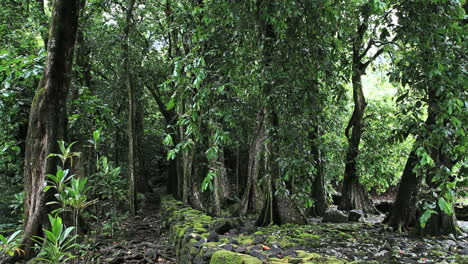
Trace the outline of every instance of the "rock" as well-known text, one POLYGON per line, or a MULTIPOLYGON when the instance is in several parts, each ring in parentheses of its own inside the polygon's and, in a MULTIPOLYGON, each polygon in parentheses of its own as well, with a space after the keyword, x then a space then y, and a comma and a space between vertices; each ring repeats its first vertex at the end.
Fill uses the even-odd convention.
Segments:
POLYGON ((115 258, 109 261, 108 263, 112 264, 116 264, 123 263, 125 262, 125 258, 122 256, 115 258))
POLYGON ((329 208, 325 213, 325 214, 322 221, 323 222, 340 223, 347 222, 348 219, 347 215, 343 212, 339 210, 329 208))
POLYGON ((255 237, 253 241, 253 244, 261 244, 265 242, 266 238, 262 235, 255 235, 255 237))
POLYGON ((230 251, 233 251, 234 248, 232 244, 227 244, 223 246, 223 249, 230 251))
MULTIPOLYGON (((219 250, 214 253, 210 261, 210 264, 214 264, 239 263, 260 264, 263 262, 262 261, 252 256, 242 254, 228 251, 224 250, 219 250)), ((265 256, 262 255, 264 260, 265 256)))
POLYGON ((239 228, 239 232, 241 233, 252 234, 250 233, 254 233, 259 229, 255 226, 243 226, 239 228))
POLYGON ((241 247, 236 248, 234 251, 238 253, 246 253, 247 251, 245 247, 239 246, 241 247))
POLYGON ((239 245, 240 244, 238 240, 231 238, 230 237, 229 243, 236 245, 239 245))
POLYGON ((252 251, 251 250, 249 254, 254 257, 261 260, 266 259, 266 256, 260 252, 255 250, 252 251))
POLYGON ((273 247, 269 249, 264 252, 266 253, 268 257, 274 257, 283 252, 282 251, 282 250, 278 248, 273 247))
POLYGON ((196 248, 200 248, 202 246, 203 242, 201 241, 199 241, 195 243, 192 245, 196 248))
POLYGON ((219 242, 219 236, 218 234, 214 232, 210 232, 208 236, 207 237, 207 242, 219 242))
POLYGON ((351 210, 349 213, 348 217, 348 221, 353 222, 359 222, 360 219, 363 215, 363 211, 361 210, 351 210))
POLYGON ((215 221, 212 225, 212 229, 218 234, 223 234, 229 232, 229 230, 238 228, 240 224, 239 220, 235 219, 225 218, 215 221))
POLYGON ((233 229, 229 230, 229 235, 239 235, 239 233, 238 229, 233 229))
POLYGON ((215 249, 207 248, 203 254, 203 258, 202 259, 208 263, 208 262, 212 257, 212 256, 216 250, 215 249))

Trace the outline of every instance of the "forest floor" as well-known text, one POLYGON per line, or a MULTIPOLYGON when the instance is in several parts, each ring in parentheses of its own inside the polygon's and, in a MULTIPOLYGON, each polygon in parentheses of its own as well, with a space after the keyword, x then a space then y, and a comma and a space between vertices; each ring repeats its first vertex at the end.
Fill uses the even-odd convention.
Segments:
POLYGON ((130 217, 124 220, 118 225, 116 234, 111 238, 107 238, 100 242, 100 247, 97 253, 98 256, 97 263, 107 263, 111 264, 130 263, 152 263, 171 264, 176 263, 174 253, 169 246, 169 242, 165 232, 161 230, 162 224, 159 195, 152 194, 147 197, 145 205, 141 209, 141 213, 136 216, 130 217))
MULTIPOLYGON (((320 218, 309 219, 311 224, 302 226, 294 226, 290 225, 259 228, 253 227, 254 219, 244 219, 239 227, 223 234, 219 234, 219 240, 230 241, 219 245, 220 249, 242 253, 254 256, 264 261, 272 257, 294 257, 298 250, 317 253, 323 256, 336 257, 340 259, 362 263, 466 263, 468 259, 468 222, 459 222, 463 232, 459 237, 449 236, 433 238, 412 237, 405 234, 396 233, 381 224, 384 215, 378 216, 367 216, 358 223, 322 223, 320 218), (247 245, 237 241, 244 242, 248 241, 247 245)), ((125 219, 119 225, 117 234, 112 238, 105 239, 97 252, 99 256, 97 263, 156 263, 175 264, 176 260, 165 230, 161 230, 162 220, 159 197, 155 195, 148 197, 147 202, 140 215, 125 219)))

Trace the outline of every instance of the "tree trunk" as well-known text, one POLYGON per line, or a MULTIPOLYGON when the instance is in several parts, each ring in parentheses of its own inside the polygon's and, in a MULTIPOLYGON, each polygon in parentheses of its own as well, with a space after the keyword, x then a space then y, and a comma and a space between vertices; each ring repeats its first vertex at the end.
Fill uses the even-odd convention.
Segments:
POLYGON ((416 211, 417 211, 416 206, 418 200, 418 196, 422 181, 422 177, 418 177, 416 173, 412 171, 413 169, 419 161, 414 148, 410 154, 407 160, 399 186, 396 198, 392 208, 390 212, 387 216, 384 222, 388 225, 400 231, 418 223, 416 211))
POLYGON ((256 222, 256 226, 266 226, 274 224, 284 224, 288 223, 301 224, 307 224, 307 220, 300 210, 296 203, 286 194, 281 191, 277 192, 278 189, 276 185, 278 182, 282 181, 279 167, 277 162, 279 155, 279 143, 278 134, 279 122, 277 113, 271 110, 268 115, 269 119, 268 125, 272 128, 269 131, 270 135, 270 139, 267 145, 267 149, 265 152, 265 160, 267 185, 266 200, 259 217, 256 222))
POLYGON ((45 71, 32 103, 30 114, 26 148, 24 178, 25 205, 24 238, 22 242, 25 252, 24 258, 29 259, 33 256, 33 244, 32 237, 41 235, 41 229, 46 218, 47 211, 45 205, 51 198, 51 192, 43 193, 47 173, 55 174, 57 159, 46 157, 51 153, 58 153, 57 141, 63 139, 66 125, 66 105, 68 92, 70 84, 70 77, 72 66, 72 61, 78 23, 80 0, 58 0, 54 2, 52 18, 49 34, 48 52, 45 71))
MULTIPOLYGON (((342 193, 342 198, 338 209, 345 210, 359 209, 366 213, 378 213, 365 189, 359 182, 359 176, 357 172, 357 158, 359 154, 359 145, 361 140, 363 125, 363 118, 365 109, 367 104, 364 96, 362 84, 362 77, 365 73, 366 67, 370 64, 371 60, 363 64, 361 61, 366 54, 367 50, 361 55, 364 35, 367 30, 367 25, 368 17, 365 17, 363 23, 359 26, 356 39, 353 43, 352 74, 352 81, 354 108, 353 113, 345 132, 347 138, 349 143, 345 162, 345 169, 342 193), (352 133, 349 137, 349 129, 352 129, 352 133)), ((374 57, 375 58, 384 50, 379 50, 374 57)))
MULTIPOLYGON (((328 206, 326 200, 325 186, 324 175, 324 167, 320 149, 319 144, 320 137, 319 126, 315 125, 314 131, 309 134, 311 141, 312 146, 311 147, 312 157, 314 161, 316 174, 314 180, 313 184, 312 197, 314 199, 314 203, 312 207, 308 213, 313 216, 323 216, 328 206)), ((318 123, 318 119, 316 122, 318 123)))
POLYGON ((248 167, 247 182, 245 186, 245 190, 240 200, 239 206, 238 210, 236 214, 241 216, 245 215, 250 212, 254 213, 258 211, 257 203, 259 194, 257 189, 257 185, 260 169, 260 158, 265 138, 265 127, 264 120, 265 112, 262 108, 257 115, 256 126, 253 135, 252 142, 250 146, 249 155, 248 167))
POLYGON ((137 165, 137 158, 135 154, 136 140, 136 106, 135 93, 130 66, 129 36, 131 25, 132 15, 135 3, 135 0, 129 0, 126 11, 126 24, 124 30, 124 40, 123 44, 124 56, 123 61, 124 59, 125 82, 128 94, 128 166, 129 172, 128 181, 129 201, 130 211, 133 216, 137 210, 136 185, 137 185, 136 174, 138 170, 137 165))
MULTIPOLYGON (((400 183, 396 199, 390 212, 384 222, 388 225, 400 231, 409 229, 415 227, 418 232, 425 235, 446 235, 451 233, 455 234, 460 232, 456 219, 455 213, 448 215, 441 211, 438 205, 436 210, 437 214, 432 214, 424 229, 420 229, 419 218, 424 211, 421 204, 418 206, 424 176, 417 173, 414 168, 420 161, 414 148, 408 158, 400 183)), ((443 166, 450 168, 456 163, 450 159, 449 154, 442 151, 444 142, 439 146, 433 147, 429 153, 435 162, 435 167, 425 170, 425 181, 431 188, 436 189, 440 182, 433 182, 432 178, 434 171, 443 166)), ((428 130, 426 133, 434 133, 433 129, 437 127, 436 116, 436 111, 434 102, 435 96, 429 90, 429 101, 428 116, 425 125, 428 130)), ((415 147, 419 146, 424 140, 420 137, 416 142, 415 147)))
POLYGON ((273 0, 257 0, 257 21, 262 49, 262 56, 264 71, 265 84, 262 88, 263 97, 267 100, 264 102, 265 126, 265 132, 269 141, 267 148, 265 161, 267 182, 267 188, 266 199, 259 217, 255 224, 259 226, 264 226, 272 224, 278 224, 291 223, 304 224, 308 222, 292 199, 288 195, 275 191, 278 189, 276 184, 283 181, 280 170, 278 166, 279 148, 279 137, 278 133, 279 125, 279 118, 275 108, 272 92, 274 87, 275 77, 271 71, 273 62, 274 52, 274 45, 276 38, 272 22, 267 18, 274 13, 274 5, 273 0))

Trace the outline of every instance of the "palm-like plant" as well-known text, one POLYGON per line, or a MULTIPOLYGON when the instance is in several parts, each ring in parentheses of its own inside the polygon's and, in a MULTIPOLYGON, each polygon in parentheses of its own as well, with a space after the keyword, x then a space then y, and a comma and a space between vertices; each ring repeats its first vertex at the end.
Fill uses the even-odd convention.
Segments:
POLYGON ((45 236, 43 237, 35 237, 34 240, 39 244, 38 248, 42 249, 41 250, 37 257, 33 260, 56 264, 63 263, 76 257, 69 250, 79 245, 75 243, 76 235, 71 235, 71 232, 76 228, 72 227, 67 228, 63 225, 61 217, 55 217, 48 215, 51 226, 51 230, 43 229, 45 236))
POLYGON ((12 234, 8 237, 4 237, 1 233, 0 236, 0 253, 3 253, 12 256, 16 253, 17 254, 22 254, 23 252, 24 251, 20 249, 21 244, 20 243, 20 237, 18 236, 21 232, 21 230, 18 230, 12 234))

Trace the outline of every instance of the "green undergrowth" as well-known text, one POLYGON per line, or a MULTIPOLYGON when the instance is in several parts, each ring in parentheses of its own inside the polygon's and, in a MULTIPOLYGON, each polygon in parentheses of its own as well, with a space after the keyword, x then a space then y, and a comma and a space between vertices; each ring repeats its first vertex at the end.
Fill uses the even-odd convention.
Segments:
MULTIPOLYGON (((319 231, 323 231, 320 227, 309 225, 301 226, 293 225, 275 226, 260 228, 254 233, 249 234, 243 233, 231 236, 219 234, 217 241, 207 242, 210 232, 214 232, 214 227, 222 221, 236 221, 230 218, 213 218, 199 211, 185 205, 171 196, 163 196, 161 202, 164 222, 169 231, 169 238, 175 250, 178 263, 236 264, 279 263, 302 263, 333 264, 348 263, 339 259, 294 249, 317 246, 320 242, 321 235, 319 231), (267 250, 275 245, 283 249, 291 249, 295 252, 294 256, 274 255, 267 250), (233 252, 240 247, 245 248, 245 254, 233 252), (255 244, 256 239, 260 236, 264 238, 262 243, 255 244), (254 250, 257 257, 249 255, 254 250), (258 258, 258 254, 263 254, 262 260, 258 258), (230 239, 237 241, 238 243, 230 243, 230 239), (233 246, 228 251, 225 246, 233 246)), ((336 236, 342 239, 349 239, 348 235, 339 230, 328 232, 327 235, 336 236)))

